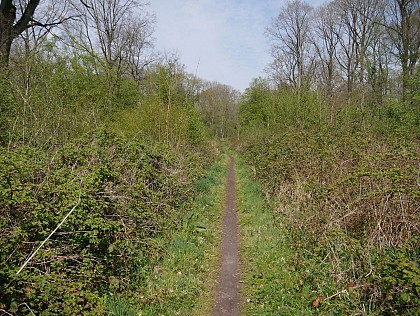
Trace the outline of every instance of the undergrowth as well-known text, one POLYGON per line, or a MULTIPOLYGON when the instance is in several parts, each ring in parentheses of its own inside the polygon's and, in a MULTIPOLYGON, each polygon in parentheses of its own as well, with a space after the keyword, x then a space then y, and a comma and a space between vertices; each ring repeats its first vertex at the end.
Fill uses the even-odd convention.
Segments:
POLYGON ((291 126, 280 129, 261 138, 255 138, 242 148, 243 157, 262 184, 262 189, 265 199, 269 202, 275 228, 268 235, 274 236, 273 248, 277 249, 279 241, 281 249, 285 239, 293 255, 285 263, 293 272, 294 289, 289 289, 294 297, 285 302, 280 290, 288 288, 287 282, 281 281, 282 253, 275 255, 277 262, 273 261, 278 270, 270 280, 256 278, 254 282, 263 288, 269 288, 270 299, 255 301, 255 305, 283 306, 281 314, 305 313, 306 308, 319 315, 420 315, 420 242, 419 238, 420 224, 419 158, 420 152, 417 128, 413 112, 399 108, 397 113, 381 110, 382 116, 364 117, 366 124, 361 123, 356 115, 347 117, 332 124, 308 124, 305 128, 291 126), (410 118, 410 124, 397 120, 410 118), (283 239, 277 239, 276 234, 282 235, 283 239), (302 306, 295 307, 298 300, 302 306), (277 287, 277 282, 284 283, 277 287))
POLYGON ((0 151, 0 310, 16 314, 34 313, 41 315, 94 315, 103 314, 107 306, 117 306, 119 302, 131 297, 147 279, 152 272, 151 263, 161 257, 163 249, 156 239, 167 237, 169 232, 184 224, 182 219, 191 212, 191 204, 197 189, 194 184, 202 174, 213 154, 185 149, 180 155, 167 146, 159 145, 153 147, 136 140, 129 140, 100 129, 48 152, 24 146, 0 151), (17 274, 19 268, 29 256, 52 231, 70 210, 75 207, 74 211, 55 234, 51 237, 22 271, 17 274))
POLYGON ((288 231, 284 224, 276 219, 271 211, 271 207, 264 198, 259 184, 252 180, 252 171, 240 160, 237 166, 237 178, 239 219, 241 236, 241 248, 242 288, 243 304, 242 311, 244 315, 310 315, 311 311, 308 302, 315 293, 310 285, 303 283, 296 271, 294 250, 289 246, 288 231))

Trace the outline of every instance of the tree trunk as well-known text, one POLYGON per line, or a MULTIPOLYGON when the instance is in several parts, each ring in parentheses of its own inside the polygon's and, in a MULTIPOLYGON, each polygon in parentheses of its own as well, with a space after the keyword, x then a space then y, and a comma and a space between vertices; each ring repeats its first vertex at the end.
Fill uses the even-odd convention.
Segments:
POLYGON ((16 16, 16 8, 13 4, 12 0, 1 0, 0 5, 0 70, 7 68, 9 61, 11 46, 14 39, 25 30, 30 27, 30 23, 34 14, 35 10, 39 4, 40 0, 31 0, 27 3, 19 20, 15 24, 16 16))
POLYGON ((399 12, 397 12, 398 17, 396 19, 399 23, 397 29, 401 45, 399 49, 399 57, 402 69, 402 99, 403 103, 412 103, 411 96, 410 77, 414 74, 415 68, 418 58, 419 39, 418 34, 418 18, 417 16, 419 8, 414 6, 412 0, 396 0, 399 12))
POLYGON ((12 40, 8 39, 7 38, 4 42, 2 39, 0 39, 1 43, 2 43, 0 49, 0 70, 3 70, 7 68, 8 67, 9 59, 11 48, 12 40))
POLYGON ((410 77, 409 73, 408 62, 407 58, 403 57, 399 59, 401 59, 402 71, 402 102, 405 103, 408 101, 409 85, 409 81, 410 77))
POLYGON ((13 24, 16 18, 16 8, 8 1, 2 1, 0 12, 0 68, 5 69, 8 65, 11 47, 13 39, 13 24))

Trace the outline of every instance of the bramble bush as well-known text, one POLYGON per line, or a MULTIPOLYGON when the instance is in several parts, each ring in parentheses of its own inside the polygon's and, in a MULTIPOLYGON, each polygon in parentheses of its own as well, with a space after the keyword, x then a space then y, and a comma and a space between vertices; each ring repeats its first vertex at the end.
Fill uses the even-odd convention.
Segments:
POLYGON ((0 158, 0 309, 14 313, 28 313, 28 307, 35 313, 43 315, 70 314, 88 315, 103 314, 107 296, 120 293, 124 296, 136 290, 150 271, 149 260, 160 257, 160 249, 152 240, 158 236, 164 236, 167 231, 177 226, 182 215, 189 207, 194 191, 194 182, 211 159, 210 155, 205 156, 198 151, 186 150, 180 156, 167 146, 152 146, 117 136, 104 130, 98 130, 48 152, 22 146, 9 151, 1 150, 0 158), (74 206, 74 211, 60 228, 38 252, 20 274, 16 273, 25 260, 50 233, 74 206))
POLYGON ((8 73, 0 75, 0 221, 0 312, 16 314, 34 313, 44 315, 92 315, 118 311, 135 312, 129 305, 141 286, 163 254, 162 241, 177 230, 184 213, 188 213, 197 190, 194 183, 215 157, 217 142, 210 143, 196 106, 199 79, 187 74, 178 62, 162 61, 142 69, 144 77, 140 82, 104 65, 97 56, 70 49, 56 38, 43 41, 33 53, 13 56, 8 73), (73 212, 20 273, 16 273, 30 255, 74 207, 73 212))
POLYGON ((295 267, 305 284, 310 284, 314 292, 324 297, 339 294, 321 304, 320 313, 341 312, 347 314, 362 313, 409 315, 419 313, 419 279, 420 245, 418 237, 420 229, 420 215, 418 207, 420 203, 419 174, 418 170, 420 153, 418 138, 418 128, 413 109, 393 104, 387 109, 366 111, 363 119, 354 114, 358 109, 348 109, 337 115, 335 122, 313 121, 305 125, 293 124, 266 131, 263 138, 248 138, 248 143, 241 151, 257 177, 262 183, 263 191, 273 207, 276 218, 289 228, 289 243, 296 253, 296 257, 290 259, 289 264, 295 267))

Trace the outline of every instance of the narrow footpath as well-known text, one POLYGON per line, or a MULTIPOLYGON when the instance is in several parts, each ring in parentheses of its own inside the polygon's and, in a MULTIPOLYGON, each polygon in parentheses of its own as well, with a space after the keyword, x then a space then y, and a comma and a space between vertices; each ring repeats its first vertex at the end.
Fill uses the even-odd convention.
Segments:
POLYGON ((240 315, 240 297, 239 292, 240 288, 239 277, 239 264, 238 241, 238 222, 236 208, 235 169, 235 159, 230 156, 230 163, 228 171, 226 187, 226 203, 222 223, 221 259, 221 265, 218 280, 217 292, 215 297, 214 316, 219 316, 223 315, 236 316, 240 315))

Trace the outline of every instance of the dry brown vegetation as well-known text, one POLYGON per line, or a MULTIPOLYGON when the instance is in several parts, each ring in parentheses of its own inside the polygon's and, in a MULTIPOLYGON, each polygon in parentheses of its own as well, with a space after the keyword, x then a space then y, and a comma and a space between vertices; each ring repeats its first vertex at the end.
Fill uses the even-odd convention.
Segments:
POLYGON ((347 294, 350 287, 350 306, 347 300, 334 300, 327 304, 320 304, 326 313, 330 308, 337 308, 350 313, 410 313, 419 311, 420 277, 419 256, 420 206, 420 156, 418 117, 407 107, 405 126, 397 125, 393 117, 378 119, 372 111, 365 127, 355 113, 334 124, 315 123, 296 127, 292 126, 273 129, 257 140, 254 136, 250 144, 241 150, 263 185, 263 191, 278 221, 283 222, 289 229, 290 244, 296 252, 296 256, 291 264, 295 265, 304 280, 325 296, 343 290, 347 294))

